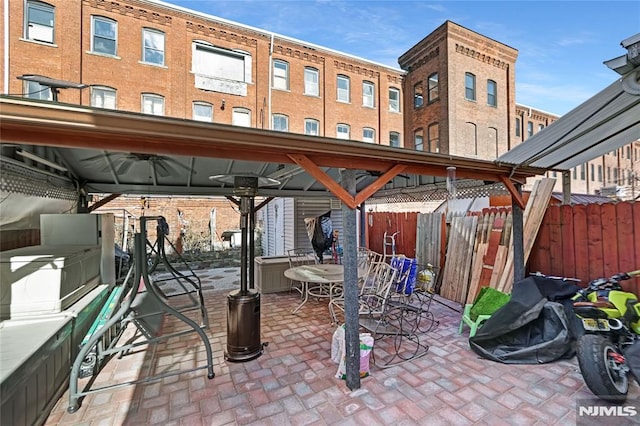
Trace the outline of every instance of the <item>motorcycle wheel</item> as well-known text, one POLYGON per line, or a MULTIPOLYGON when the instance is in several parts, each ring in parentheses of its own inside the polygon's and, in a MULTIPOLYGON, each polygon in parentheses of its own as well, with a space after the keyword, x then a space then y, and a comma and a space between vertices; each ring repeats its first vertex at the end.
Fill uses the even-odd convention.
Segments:
POLYGON ((624 366, 615 360, 616 354, 621 356, 620 352, 611 343, 606 337, 595 334, 586 334, 579 339, 577 350, 577 357, 581 373, 588 388, 599 398, 607 401, 616 402, 622 402, 626 400, 628 391, 628 385, 627 371, 624 366))

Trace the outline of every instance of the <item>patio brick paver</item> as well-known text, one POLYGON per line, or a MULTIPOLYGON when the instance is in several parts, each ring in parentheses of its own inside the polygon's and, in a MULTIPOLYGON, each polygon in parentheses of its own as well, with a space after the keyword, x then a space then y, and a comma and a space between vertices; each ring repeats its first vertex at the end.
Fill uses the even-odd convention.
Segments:
MULTIPOLYGON (((86 396, 76 414, 67 413, 68 393, 63 394, 44 425, 171 425, 393 425, 556 425, 576 424, 575 399, 592 397, 579 372, 575 358, 542 365, 504 365, 480 358, 468 348, 468 332, 457 335, 460 314, 453 309, 459 307, 449 301, 430 305, 441 324, 426 336, 431 350, 422 358, 388 369, 371 368, 371 376, 362 379, 361 389, 351 392, 343 381, 334 377, 337 367, 331 360, 331 344, 333 332, 326 303, 309 302, 296 316, 290 313, 299 301, 295 295, 286 293, 261 295, 261 335, 266 347, 263 355, 252 361, 233 363, 224 361, 227 290, 205 290, 204 295, 211 323, 207 333, 211 340, 215 361, 215 379, 207 380, 205 369, 169 377, 156 382, 118 388, 86 396)), ((96 379, 96 383, 104 384, 135 377, 148 366, 157 369, 204 365, 205 353, 196 332, 161 343, 155 350, 146 349, 134 355, 111 359, 96 379)), ((181 324, 174 318, 166 318, 164 327, 166 331, 178 329, 181 324)), ((640 388, 634 383, 631 387, 630 399, 640 401, 640 388)))

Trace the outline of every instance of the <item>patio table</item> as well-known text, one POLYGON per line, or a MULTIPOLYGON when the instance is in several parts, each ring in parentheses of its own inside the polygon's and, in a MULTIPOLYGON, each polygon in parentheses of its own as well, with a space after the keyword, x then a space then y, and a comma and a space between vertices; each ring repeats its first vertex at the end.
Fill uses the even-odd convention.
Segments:
MULTIPOLYGON (((284 271, 285 277, 291 280, 300 282, 303 287, 303 301, 291 312, 294 314, 308 301, 309 297, 325 297, 331 300, 331 298, 342 293, 342 287, 344 279, 344 267, 340 264, 312 264, 310 265, 303 265, 290 268, 284 271)), ((358 268, 358 278, 361 278, 367 271, 362 268, 358 268)))

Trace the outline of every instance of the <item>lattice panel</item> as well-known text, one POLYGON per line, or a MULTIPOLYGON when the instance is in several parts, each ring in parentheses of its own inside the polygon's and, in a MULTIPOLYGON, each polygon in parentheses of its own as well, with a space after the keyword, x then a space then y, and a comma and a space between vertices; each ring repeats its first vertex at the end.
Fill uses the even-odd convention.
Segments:
POLYGON ((68 200, 77 200, 77 193, 74 186, 71 182, 38 172, 33 170, 20 167, 4 161, 0 163, 0 190, 10 193, 16 193, 31 196, 68 200))
MULTIPOLYGON (((426 185, 419 187, 380 191, 367 201, 367 204, 395 203, 406 202, 416 202, 443 201, 448 199, 448 192, 445 185, 426 185)), ((456 190, 456 198, 463 199, 477 197, 485 197, 493 195, 504 195, 509 193, 501 182, 488 185, 480 185, 476 182, 458 182, 456 190)))

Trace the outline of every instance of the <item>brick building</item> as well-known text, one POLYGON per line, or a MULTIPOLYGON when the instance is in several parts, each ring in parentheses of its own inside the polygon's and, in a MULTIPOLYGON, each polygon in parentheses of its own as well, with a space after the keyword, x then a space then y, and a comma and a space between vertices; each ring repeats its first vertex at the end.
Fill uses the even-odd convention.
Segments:
MULTIPOLYGON (((2 43, 2 93, 119 110, 353 140, 491 160, 557 119, 554 115, 515 103, 515 68, 518 50, 447 20, 399 58, 399 69, 252 27, 153 0, 80 0, 10 0, 1 4, 3 16, 8 16, 8 43, 2 43)), ((638 144, 584 165, 571 172, 574 192, 593 193, 603 188, 638 182, 638 144)), ((19 160, 9 146, 1 155, 19 160)), ((136 209, 140 199, 132 196, 128 209, 136 209)))

